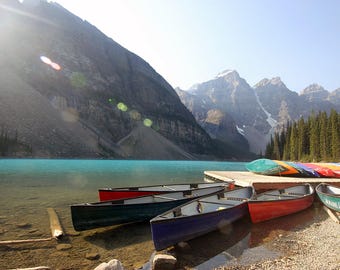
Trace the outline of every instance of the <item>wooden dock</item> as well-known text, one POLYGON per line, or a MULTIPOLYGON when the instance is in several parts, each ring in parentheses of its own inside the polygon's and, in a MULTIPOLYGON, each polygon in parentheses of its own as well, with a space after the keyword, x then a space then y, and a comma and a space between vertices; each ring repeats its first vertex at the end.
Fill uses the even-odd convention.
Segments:
POLYGON ((293 186, 298 184, 309 183, 316 187, 320 182, 327 183, 340 187, 340 178, 308 178, 296 177, 274 176, 270 176, 255 174, 251 172, 245 171, 204 171, 204 177, 206 181, 224 181, 228 182, 233 180, 237 186, 249 186, 253 185, 256 190, 278 189, 293 186))

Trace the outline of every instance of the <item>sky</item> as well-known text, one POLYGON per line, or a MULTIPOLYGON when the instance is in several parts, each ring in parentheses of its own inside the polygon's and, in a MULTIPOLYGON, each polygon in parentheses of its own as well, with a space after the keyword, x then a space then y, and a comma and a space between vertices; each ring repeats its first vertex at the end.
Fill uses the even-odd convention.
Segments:
POLYGON ((235 70, 252 86, 264 78, 280 77, 289 89, 298 92, 313 83, 321 84, 326 90, 332 91, 340 87, 340 1, 335 0, 143 0, 55 0, 61 5, 76 15, 94 25, 105 34, 127 49, 143 58, 175 88, 188 89, 193 85, 213 79, 219 73, 228 69, 235 70))

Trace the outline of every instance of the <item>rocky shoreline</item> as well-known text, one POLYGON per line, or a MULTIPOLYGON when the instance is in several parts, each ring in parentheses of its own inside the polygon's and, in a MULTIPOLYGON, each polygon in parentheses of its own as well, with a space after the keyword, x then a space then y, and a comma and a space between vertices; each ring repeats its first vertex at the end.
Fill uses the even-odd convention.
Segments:
MULTIPOLYGON (((255 263, 247 264, 240 264, 237 259, 230 265, 218 268, 220 270, 236 270, 271 269, 282 270, 286 269, 295 270, 305 269, 312 270, 328 269, 329 270, 340 270, 340 259, 339 255, 340 243, 340 224, 336 222, 325 213, 320 213, 308 226, 298 227, 292 232, 286 235, 281 235, 272 242, 267 244, 268 249, 284 254, 278 258, 260 261, 255 263)), ((323 211, 321 207, 319 211, 323 211)))

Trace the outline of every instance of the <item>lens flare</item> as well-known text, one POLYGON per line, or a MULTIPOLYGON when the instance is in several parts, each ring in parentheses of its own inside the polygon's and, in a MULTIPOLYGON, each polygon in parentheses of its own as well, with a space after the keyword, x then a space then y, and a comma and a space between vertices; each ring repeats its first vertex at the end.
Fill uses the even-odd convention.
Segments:
POLYGON ((147 118, 145 120, 144 118, 143 124, 147 127, 151 127, 153 122, 151 122, 153 121, 147 118))
POLYGON ((50 66, 54 69, 58 71, 61 70, 61 66, 58 64, 54 62, 49 58, 45 56, 40 56, 40 60, 44 63, 50 66))
POLYGON ((123 102, 121 102, 117 104, 117 108, 122 111, 125 112, 129 109, 128 108, 123 102))
POLYGON ((53 62, 53 64, 52 62, 50 66, 54 69, 58 71, 62 69, 61 68, 59 64, 53 62))
POLYGON ((48 57, 44 56, 40 56, 41 61, 46 64, 49 65, 53 64, 52 63, 52 62, 48 57))
POLYGON ((133 110, 129 112, 129 114, 132 120, 138 121, 141 120, 141 115, 138 111, 134 110, 133 110))

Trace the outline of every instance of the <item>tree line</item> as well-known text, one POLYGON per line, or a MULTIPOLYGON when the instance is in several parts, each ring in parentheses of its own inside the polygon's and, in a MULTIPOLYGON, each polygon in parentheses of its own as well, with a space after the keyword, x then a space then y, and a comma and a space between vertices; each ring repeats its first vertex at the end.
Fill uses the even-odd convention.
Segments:
POLYGON ((265 157, 270 159, 304 161, 306 162, 311 161, 316 162, 321 161, 336 162, 340 162, 340 114, 338 114, 336 110, 332 109, 328 115, 326 112, 311 113, 311 114, 306 121, 302 116, 298 121, 292 122, 288 122, 281 132, 275 132, 270 141, 266 146, 265 157))
POLYGON ((0 156, 16 156, 17 154, 18 153, 27 155, 32 153, 32 148, 28 145, 18 140, 18 133, 16 130, 14 136, 11 136, 7 130, 3 127, 2 127, 0 131, 0 156))

